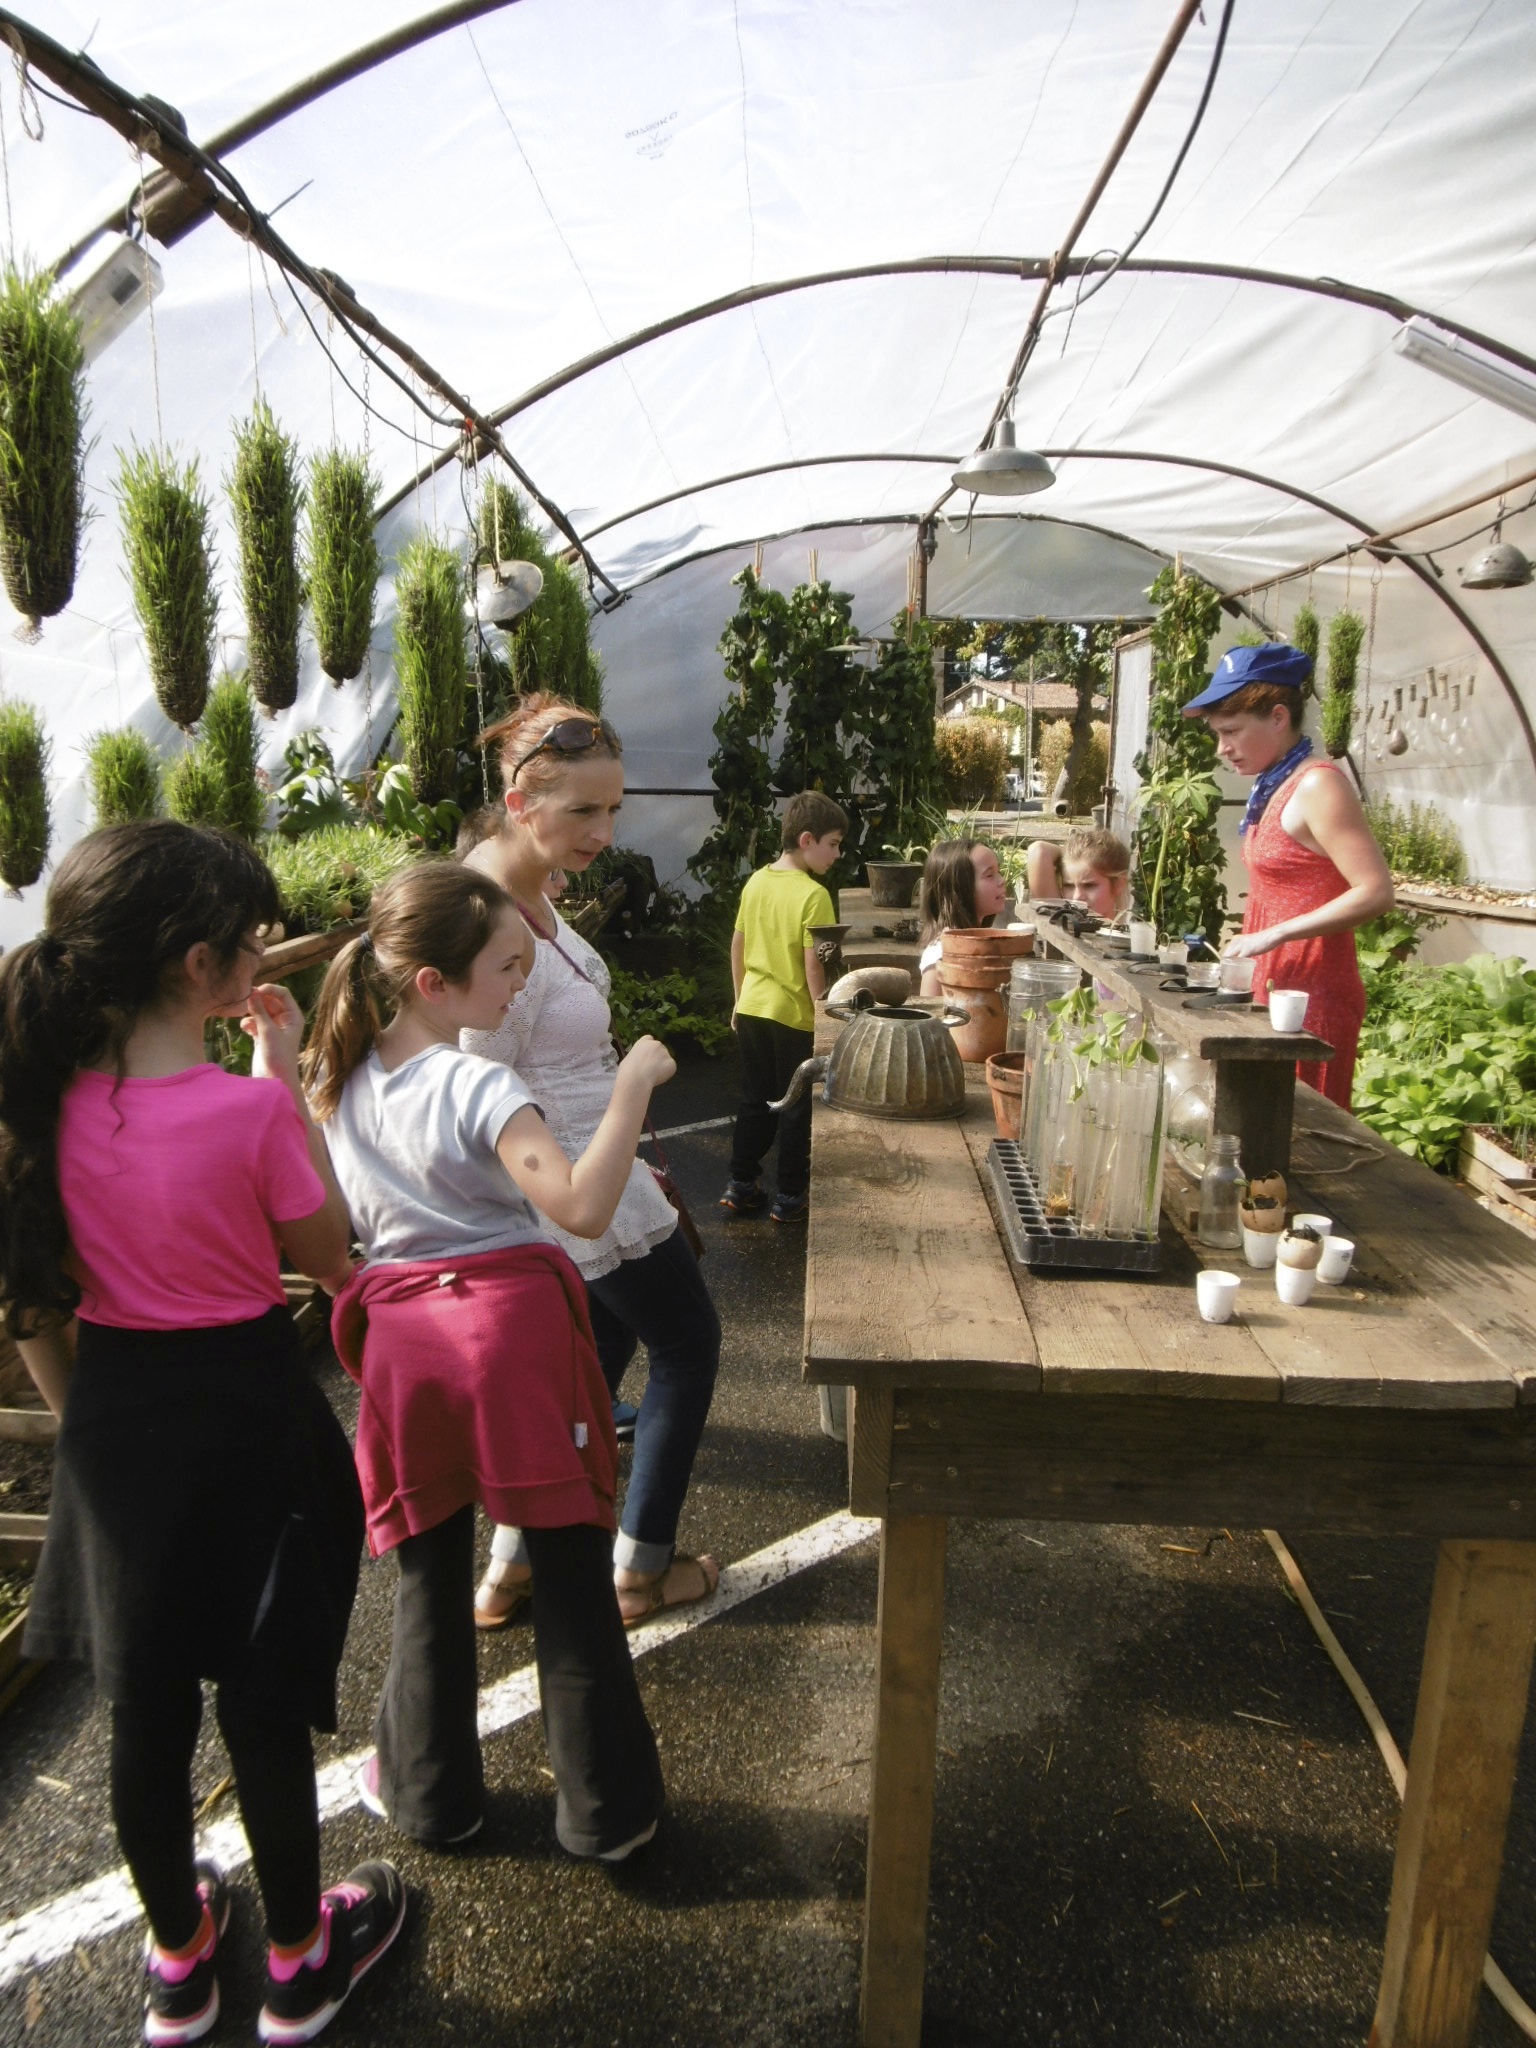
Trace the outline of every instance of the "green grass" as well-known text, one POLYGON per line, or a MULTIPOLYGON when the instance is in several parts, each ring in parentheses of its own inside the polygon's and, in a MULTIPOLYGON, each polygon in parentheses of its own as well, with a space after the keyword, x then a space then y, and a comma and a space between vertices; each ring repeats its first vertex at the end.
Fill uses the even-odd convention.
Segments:
POLYGON ((40 717, 32 705, 14 700, 0 704, 0 880, 13 895, 39 880, 45 865, 51 836, 51 820, 47 788, 47 766, 51 750, 40 717))
POLYGON ((160 762, 146 737, 133 728, 99 731, 86 742, 87 782, 97 826, 158 817, 162 808, 160 762))
POLYGON ((289 708, 296 700, 298 684, 298 629, 304 593, 298 563, 298 528, 304 492, 298 477, 298 444, 282 432, 265 400, 258 398, 249 418, 235 428, 235 460, 227 485, 239 545, 242 600, 246 616, 248 673, 255 698, 269 714, 289 708))
POLYGON ((211 510, 194 460, 180 468, 164 450, 121 450, 118 487, 128 572, 157 698, 168 719, 189 732, 203 712, 212 668, 218 610, 209 528, 211 510))
POLYGON ((285 924, 290 934, 321 931, 367 914, 374 891, 391 875, 421 857, 421 847, 374 824, 322 827, 294 839, 272 834, 262 841, 261 850, 277 881, 285 906, 285 924))
POLYGON ((314 458, 310 470, 305 568, 308 602, 322 669, 337 685, 360 674, 370 645, 380 561, 374 533, 379 482, 364 456, 336 448, 314 458))
POLYGON ((7 267, 0 282, 0 574, 13 605, 31 622, 60 613, 72 596, 80 550, 86 410, 79 324, 65 302, 54 298, 52 273, 7 267))

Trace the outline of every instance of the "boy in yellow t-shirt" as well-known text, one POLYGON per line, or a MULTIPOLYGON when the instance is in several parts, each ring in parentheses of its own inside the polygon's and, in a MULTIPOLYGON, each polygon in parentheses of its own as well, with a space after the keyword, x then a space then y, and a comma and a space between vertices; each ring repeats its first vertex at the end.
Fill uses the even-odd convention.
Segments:
POLYGON ((836 921, 830 894, 819 880, 837 861, 849 822, 842 808, 819 791, 806 791, 792 798, 783 817, 780 859, 752 874, 743 889, 730 951, 736 1002, 732 1018, 741 1063, 742 1093, 735 1124, 730 1181, 720 1206, 743 1216, 760 1212, 765 1198, 758 1176, 761 1162, 778 1134, 778 1188, 770 1214, 777 1223, 802 1222, 807 1214, 812 1106, 810 1092, 779 1117, 767 1105, 784 1094, 795 1068, 814 1051, 814 1001, 825 992, 825 974, 810 937, 810 928, 836 921))

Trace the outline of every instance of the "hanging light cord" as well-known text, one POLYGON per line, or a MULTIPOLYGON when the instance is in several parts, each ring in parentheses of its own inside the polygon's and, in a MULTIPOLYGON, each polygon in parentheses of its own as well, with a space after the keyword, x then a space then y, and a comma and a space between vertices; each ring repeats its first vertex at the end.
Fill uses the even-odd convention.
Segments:
MULTIPOLYGON (((1325 1618, 1295 1560, 1279 1533, 1267 1528, 1263 1532, 1287 1582, 1329 1658, 1351 1694, 1381 1754, 1400 1801, 1404 1798, 1408 1772, 1401 1753, 1369 1690, 1325 1618)), ((1504 2011, 1528 2039, 1536 2042, 1536 2012, 1520 1995, 1490 1954, 1484 1955, 1483 1980, 1504 2011)))

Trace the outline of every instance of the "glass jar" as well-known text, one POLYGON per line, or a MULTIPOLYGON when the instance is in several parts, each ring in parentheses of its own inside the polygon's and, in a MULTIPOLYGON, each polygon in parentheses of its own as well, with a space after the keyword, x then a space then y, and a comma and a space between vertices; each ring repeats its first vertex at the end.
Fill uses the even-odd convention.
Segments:
POLYGON ((1243 1244, 1239 1206, 1244 1177, 1238 1154, 1239 1140, 1235 1134, 1214 1131, 1209 1139, 1206 1168, 1201 1180, 1197 1236, 1201 1243, 1212 1248, 1237 1249, 1243 1244))

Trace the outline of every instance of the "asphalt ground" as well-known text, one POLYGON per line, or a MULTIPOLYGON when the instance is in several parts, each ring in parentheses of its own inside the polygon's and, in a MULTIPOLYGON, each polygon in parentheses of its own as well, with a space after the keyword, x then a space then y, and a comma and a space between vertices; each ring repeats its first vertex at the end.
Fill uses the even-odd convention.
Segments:
MULTIPOLYGON (((1380 1959, 1398 1807, 1376 1751, 1257 1533, 972 1522, 951 1525, 924 2042, 931 2048, 1014 2042, 1066 2048, 1331 2048, 1367 2038, 1380 1959)), ((853 2048, 856 2024, 877 1560, 872 1536, 654 1650, 637 1667, 668 1777, 669 1810, 653 1847, 618 1871, 571 1861, 553 1842, 553 1797, 536 1716, 487 1740, 488 1824, 468 1850, 433 1855, 350 1807, 323 1830, 328 1878, 370 1853, 395 1857, 413 1893, 406 1934, 325 2036, 336 2043, 525 2048, 802 2043, 853 2048)), ((728 1332, 722 1376, 680 1537, 736 1562, 845 1506, 843 1450, 819 1433, 815 1394, 799 1385, 804 1240, 763 1222, 728 1221, 713 1204, 725 1177, 729 1131, 712 1129, 667 1144, 709 1248, 706 1269, 728 1332)), ((106 1807, 105 1719, 80 1672, 46 1670, 0 1721, 0 1924, 114 1870, 120 1863, 106 1807)), ((1433 1566, 1432 1545, 1309 1541, 1292 1548, 1406 1751, 1433 1566)), ((138 2039, 140 1928, 93 1938, 88 1917, 66 1952, 0 1988, 0 2043, 86 2048, 138 2039)), ((365 1750, 387 1652, 393 1567, 366 1566, 343 1673, 341 1732, 318 1745, 321 1764, 365 1750)), ((1493 1950, 1519 1988, 1536 1995, 1536 1760, 1526 1739, 1493 1950)), ((262 1953, 255 1885, 242 1869, 226 1956, 219 2042, 252 2039, 262 1953)), ((662 1129, 730 1108, 728 1067, 689 1065, 657 1102, 662 1129)), ((531 1635, 524 1625, 482 1643, 486 1685, 529 1664, 531 1635)), ((1504 2048, 1522 2038, 1485 1995, 1478 2048, 1504 2048)), ((226 1765, 211 1733, 196 1760, 198 1794, 217 1788, 226 1765)), ((321 1383, 350 1421, 352 1385, 322 1354, 321 1383)), ((203 1565, 217 1597, 217 1537, 203 1565)))

